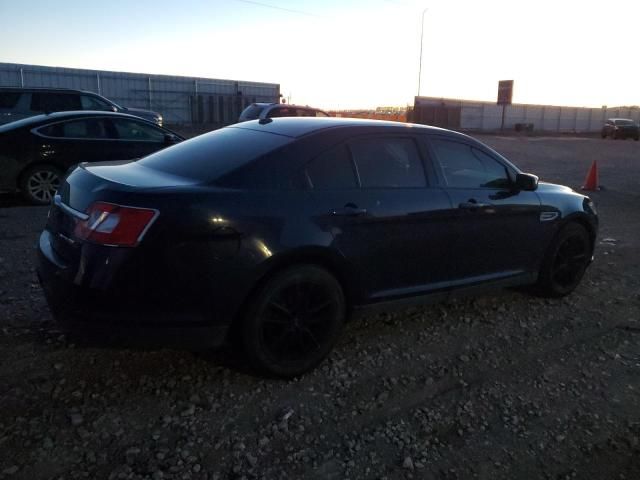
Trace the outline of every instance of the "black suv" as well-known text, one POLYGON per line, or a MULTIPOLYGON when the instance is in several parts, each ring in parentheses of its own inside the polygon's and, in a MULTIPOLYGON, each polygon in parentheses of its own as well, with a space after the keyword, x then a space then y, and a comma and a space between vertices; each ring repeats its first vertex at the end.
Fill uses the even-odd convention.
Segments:
POLYGON ((104 97, 90 91, 56 88, 36 88, 0 87, 0 125, 35 115, 60 111, 77 111, 82 110, 119 112, 134 115, 162 126, 163 118, 159 113, 147 110, 123 107, 104 97))

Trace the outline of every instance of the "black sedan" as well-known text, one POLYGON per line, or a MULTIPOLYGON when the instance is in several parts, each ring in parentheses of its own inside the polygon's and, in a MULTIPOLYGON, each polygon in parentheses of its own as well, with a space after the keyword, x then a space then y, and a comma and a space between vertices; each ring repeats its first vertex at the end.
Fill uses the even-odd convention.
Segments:
POLYGON ((631 119, 617 118, 613 118, 606 120, 601 132, 601 137, 605 139, 608 135, 612 139, 621 139, 632 138, 637 141, 640 140, 640 126, 631 119))
POLYGON ((53 314, 69 332, 96 332, 133 342, 147 339, 215 346, 230 338, 239 340, 251 362, 264 371, 286 377, 298 375, 316 366, 331 350, 347 317, 355 310, 447 298, 456 291, 530 284, 541 295, 557 297, 569 294, 577 287, 592 257, 598 222, 591 199, 563 186, 539 182, 536 176, 522 172, 499 154, 468 136, 441 129, 388 122, 326 118, 282 118, 242 123, 197 137, 132 163, 81 164, 64 180, 39 241, 39 275, 53 314))
POLYGON ((109 112, 84 111, 80 112, 61 112, 34 116, 0 126, 0 191, 20 191, 30 203, 49 205, 65 171, 80 162, 91 162, 111 160, 125 160, 143 157, 184 139, 175 133, 132 115, 109 112))

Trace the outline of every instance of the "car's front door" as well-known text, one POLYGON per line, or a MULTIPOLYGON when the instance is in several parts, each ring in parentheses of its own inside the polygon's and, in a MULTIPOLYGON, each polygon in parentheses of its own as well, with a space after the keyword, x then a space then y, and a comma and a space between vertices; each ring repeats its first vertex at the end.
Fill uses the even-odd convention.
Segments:
POLYGON ((477 145, 460 140, 430 135, 428 139, 439 175, 452 204, 451 221, 455 237, 452 244, 452 272, 456 283, 465 284, 533 274, 537 268, 543 243, 543 230, 541 224, 541 209, 539 197, 534 191, 522 191, 514 187, 515 172, 507 165, 490 152, 477 145))
POLYGON ((119 150, 121 151, 120 159, 134 159, 141 158, 168 146, 166 135, 166 131, 147 122, 140 120, 126 118, 112 118, 111 122, 114 128, 119 150))
POLYGON ((357 275, 365 296, 373 300, 391 298, 430 292, 442 288, 449 275, 451 228, 445 215, 450 209, 449 199, 441 188, 429 185, 429 175, 425 174, 422 152, 415 139, 408 135, 366 136, 340 144, 307 164, 306 174, 312 188, 311 193, 319 222, 334 235, 333 245, 344 257, 357 275))

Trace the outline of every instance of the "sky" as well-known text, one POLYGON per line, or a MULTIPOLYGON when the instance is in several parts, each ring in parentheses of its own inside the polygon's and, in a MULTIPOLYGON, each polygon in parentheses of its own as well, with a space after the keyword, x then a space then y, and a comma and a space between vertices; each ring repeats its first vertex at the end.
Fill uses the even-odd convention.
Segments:
POLYGON ((637 60, 640 43, 640 0, 616 0, 615 4, 589 0, 367 0, 135 0, 83 1, 0 0, 0 62, 5 62, 280 83, 282 93, 294 103, 329 109, 367 108, 412 104, 418 89, 422 13, 425 9, 420 94, 426 96, 496 101, 498 80, 514 79, 513 103, 522 103, 596 107, 640 104, 640 65, 637 60))

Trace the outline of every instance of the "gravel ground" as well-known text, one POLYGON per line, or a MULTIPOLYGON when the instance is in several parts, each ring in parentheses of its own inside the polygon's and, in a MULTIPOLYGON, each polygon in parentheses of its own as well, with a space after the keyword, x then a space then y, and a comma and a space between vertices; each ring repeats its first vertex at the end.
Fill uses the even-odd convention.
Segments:
POLYGON ((0 479, 298 479, 437 479, 495 479, 532 478, 565 479, 640 479, 640 226, 640 143, 590 139, 483 136, 483 140, 542 178, 579 187, 592 160, 598 160, 604 190, 593 195, 602 217, 596 261, 575 293, 563 300, 542 300, 512 290, 350 321, 337 348, 317 370, 296 381, 266 380, 253 375, 232 351, 190 353, 176 350, 135 350, 100 348, 70 344, 52 321, 35 276, 32 259, 36 238, 45 221, 46 209, 20 206, 16 198, 1 198, 0 225, 0 479))

